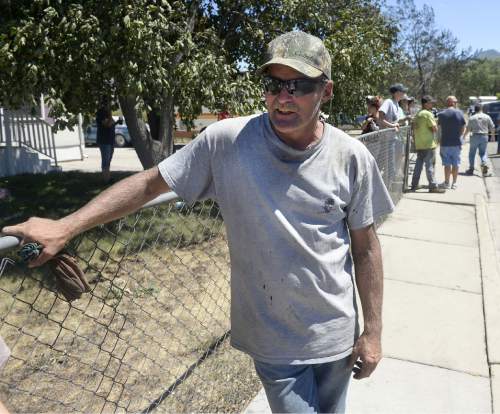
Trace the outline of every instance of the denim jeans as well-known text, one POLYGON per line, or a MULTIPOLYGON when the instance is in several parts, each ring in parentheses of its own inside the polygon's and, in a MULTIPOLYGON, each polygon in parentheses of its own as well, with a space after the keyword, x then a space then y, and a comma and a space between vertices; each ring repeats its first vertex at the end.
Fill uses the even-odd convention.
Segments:
POLYGON ((479 151, 479 155, 481 160, 481 165, 486 165, 488 157, 487 156, 487 151, 488 135, 476 134, 472 134, 470 139, 469 160, 469 166, 472 170, 474 167, 474 163, 476 152, 479 151))
POLYGON ((111 143, 111 145, 105 144, 100 144, 99 147, 101 154, 101 170, 104 171, 109 171, 110 169, 110 165, 113 155, 114 151, 114 147, 111 143))
POLYGON ((417 150, 417 158, 413 174, 411 185, 412 188, 416 188, 419 182, 422 169, 425 163, 426 174, 429 184, 429 188, 436 188, 437 184, 434 177, 435 155, 435 149, 424 149, 422 150, 417 150))
POLYGON ((262 382, 272 413, 345 413, 347 392, 352 372, 349 357, 336 361, 318 364, 294 365, 281 365, 264 363, 259 361, 254 361, 256 371, 262 382))

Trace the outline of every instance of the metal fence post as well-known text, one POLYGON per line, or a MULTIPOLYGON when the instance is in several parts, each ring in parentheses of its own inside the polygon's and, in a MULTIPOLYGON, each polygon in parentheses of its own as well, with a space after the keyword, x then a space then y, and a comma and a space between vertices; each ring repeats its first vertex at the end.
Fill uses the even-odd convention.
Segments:
POLYGON ((7 176, 13 175, 15 174, 14 159, 15 154, 13 150, 12 143, 11 124, 10 119, 9 112, 4 109, 5 108, 0 108, 0 113, 2 120, 2 134, 5 138, 6 148, 6 167, 7 176))
POLYGON ((49 151, 49 153, 53 151, 53 155, 54 163, 56 167, 58 166, 57 153, 57 151, 55 141, 55 134, 51 126, 48 130, 49 134, 49 138, 51 147, 51 151, 49 151))
POLYGON ((85 146, 83 128, 83 118, 81 113, 79 113, 78 116, 78 133, 80 145, 79 144, 80 155, 80 159, 83 160, 84 158, 84 148, 85 146))
POLYGON ((409 173, 409 161, 411 145, 412 134, 411 133, 411 125, 408 129, 406 136, 405 156, 404 163, 404 175, 402 192, 404 193, 406 190, 408 181, 409 173))

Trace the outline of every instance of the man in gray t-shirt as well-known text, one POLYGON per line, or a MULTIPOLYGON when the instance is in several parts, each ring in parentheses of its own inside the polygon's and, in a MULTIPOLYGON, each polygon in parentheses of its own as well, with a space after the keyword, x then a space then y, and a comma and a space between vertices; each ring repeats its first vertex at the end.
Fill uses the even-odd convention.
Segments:
POLYGON ((267 114, 224 120, 210 126, 191 143, 153 168, 116 184, 78 211, 58 221, 35 219, 17 226, 4 228, 3 232, 42 242, 45 247, 41 255, 33 264, 41 264, 62 247, 70 237, 86 229, 133 211, 162 192, 172 189, 189 202, 213 197, 219 204, 226 224, 231 260, 231 340, 233 346, 247 353, 253 358, 273 412, 343 412, 350 377, 361 379, 369 376, 381 358, 382 300, 383 281, 381 251, 374 227, 375 219, 393 211, 393 205, 372 156, 362 144, 319 119, 321 105, 332 98, 331 57, 320 39, 302 32, 289 32, 269 43, 265 63, 258 71, 262 74, 267 114), (363 310, 364 328, 360 335, 358 325, 355 286, 358 290, 363 310))

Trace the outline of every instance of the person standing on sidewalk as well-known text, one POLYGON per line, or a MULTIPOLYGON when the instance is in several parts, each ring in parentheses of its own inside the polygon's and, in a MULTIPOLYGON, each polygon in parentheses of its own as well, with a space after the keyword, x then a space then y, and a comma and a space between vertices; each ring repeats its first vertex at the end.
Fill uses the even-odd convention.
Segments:
MULTIPOLYGON (((389 92, 391 93, 391 99, 385 99, 379 110, 379 125, 381 129, 395 128, 398 132, 400 125, 398 121, 400 116, 400 110, 399 101, 406 95, 407 89, 400 83, 396 83, 389 88, 389 92)), ((396 161, 398 150, 403 150, 402 145, 402 140, 398 139, 397 134, 392 134, 387 142, 386 150, 387 166, 386 172, 388 181, 392 183, 397 173, 396 168, 396 161)))
POLYGON ((444 188, 450 188, 450 177, 452 177, 451 189, 456 189, 459 168, 461 160, 461 147, 463 143, 466 123, 462 112, 457 109, 458 99, 454 96, 448 96, 446 100, 447 105, 447 109, 438 113, 438 123, 441 129, 440 150, 440 154, 444 168, 445 181, 440 185, 444 188))
POLYGON ((378 218, 391 212, 394 207, 373 157, 362 143, 320 119, 321 106, 332 98, 331 56, 320 38, 296 31, 283 34, 269 43, 263 66, 259 67, 267 112, 263 114, 227 119, 211 124, 195 139, 157 166, 116 183, 79 210, 59 220, 32 218, 24 223, 3 229, 4 233, 19 236, 25 241, 39 241, 45 248, 31 266, 39 265, 51 258, 74 236, 88 229, 131 213, 160 194, 171 189, 188 202, 210 198, 217 201, 223 215, 228 237, 231 262, 231 344, 252 357, 273 412, 345 412, 346 394, 353 370, 355 380, 371 376, 381 358, 383 275, 381 251, 374 224, 378 218), (356 287, 360 297, 364 321, 363 333, 359 333, 356 287))
POLYGON ((436 141, 437 125, 431 110, 435 101, 430 95, 424 95, 421 100, 422 106, 422 110, 418 112, 413 121, 415 145, 417 153, 417 158, 411 184, 411 190, 416 192, 418 185, 422 169, 425 164, 426 174, 429 184, 429 192, 434 193, 444 193, 445 189, 438 186, 435 179, 434 173, 436 141))
POLYGON ((470 117, 467 126, 467 130, 470 134, 469 164, 469 168, 466 172, 467 175, 474 175, 474 165, 476 153, 478 151, 481 162, 481 169, 483 176, 488 176, 488 167, 487 163, 488 157, 487 153, 488 133, 495 134, 495 126, 490 116, 484 113, 482 105, 479 103, 474 105, 475 114, 470 117))
POLYGON ((386 99, 383 103, 379 110, 380 116, 380 124, 381 128, 394 128, 398 129, 399 127, 398 118, 399 120, 400 108, 399 103, 401 99, 405 96, 408 89, 404 87, 401 83, 396 83, 389 88, 389 92, 391 93, 391 99, 386 99))
POLYGON ((120 121, 115 122, 113 118, 109 99, 105 98, 102 103, 96 114, 96 125, 97 129, 96 136, 96 142, 99 147, 101 155, 101 164, 102 176, 105 182, 110 181, 110 166, 114 151, 115 137, 115 127, 120 121))

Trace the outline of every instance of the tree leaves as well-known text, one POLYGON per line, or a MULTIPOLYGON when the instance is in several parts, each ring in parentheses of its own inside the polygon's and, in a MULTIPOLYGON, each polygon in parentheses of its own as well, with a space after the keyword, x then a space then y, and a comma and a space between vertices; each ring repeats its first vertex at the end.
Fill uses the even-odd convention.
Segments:
POLYGON ((394 73, 407 74, 406 83, 414 93, 421 96, 432 92, 432 86, 441 67, 448 61, 458 58, 460 54, 457 49, 458 41, 449 30, 439 30, 436 26, 434 12, 431 6, 425 5, 420 9, 415 6, 414 0, 399 0, 393 11, 393 20, 398 23, 399 33, 397 46, 403 58, 403 64, 407 68, 396 67, 394 73))
POLYGON ((52 116, 74 122, 78 112, 92 118, 102 95, 132 97, 123 101, 135 103, 138 118, 145 109, 169 108, 169 119, 174 119, 174 106, 188 125, 198 116, 203 106, 212 111, 228 110, 235 114, 247 114, 261 107, 261 85, 253 70, 260 65, 265 45, 275 36, 289 30, 300 29, 322 37, 329 48, 333 59, 334 101, 327 109, 334 115, 360 113, 365 95, 372 92, 391 63, 391 47, 394 37, 394 27, 382 16, 377 1, 359 0, 270 0, 263 2, 252 0, 219 0, 194 2, 182 0, 80 0, 54 2, 19 1, 19 7, 9 12, 9 19, 0 20, 0 105, 17 106, 36 100, 42 92, 52 104, 52 116), (247 67, 247 72, 239 71, 239 67, 247 67), (173 99, 173 106, 166 105, 173 99))

